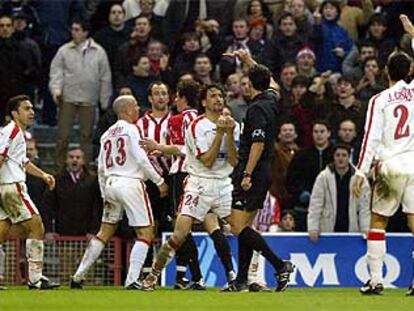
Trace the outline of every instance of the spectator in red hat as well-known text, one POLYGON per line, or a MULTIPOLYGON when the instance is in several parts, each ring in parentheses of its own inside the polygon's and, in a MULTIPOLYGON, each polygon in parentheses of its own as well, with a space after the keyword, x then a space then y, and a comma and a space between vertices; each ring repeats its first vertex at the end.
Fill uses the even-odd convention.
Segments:
POLYGON ((304 46, 298 53, 296 57, 296 62, 299 75, 306 76, 307 78, 311 78, 317 74, 319 74, 318 73, 315 67, 316 58, 315 54, 312 49, 308 46, 304 46))

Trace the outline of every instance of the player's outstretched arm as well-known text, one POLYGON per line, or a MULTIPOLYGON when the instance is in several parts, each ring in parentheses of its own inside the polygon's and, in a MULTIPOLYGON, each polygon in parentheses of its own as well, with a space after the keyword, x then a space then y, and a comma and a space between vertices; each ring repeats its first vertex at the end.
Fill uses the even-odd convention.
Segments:
POLYGON ((53 176, 45 172, 38 167, 36 165, 29 161, 26 165, 26 170, 29 174, 42 179, 49 187, 50 190, 53 190, 55 186, 55 180, 53 176))

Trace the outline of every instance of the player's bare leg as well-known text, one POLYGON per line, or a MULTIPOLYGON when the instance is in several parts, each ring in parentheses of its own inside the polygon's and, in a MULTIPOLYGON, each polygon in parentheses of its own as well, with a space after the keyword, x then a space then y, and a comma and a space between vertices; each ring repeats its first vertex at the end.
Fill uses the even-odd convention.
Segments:
POLYGON ((189 216, 180 214, 177 218, 175 223, 173 236, 165 243, 161 247, 155 259, 153 264, 151 273, 145 278, 142 285, 142 289, 148 291, 154 289, 161 271, 167 266, 174 256, 176 251, 182 244, 185 240, 188 234, 190 233, 193 222, 193 218, 189 216))
POLYGON ((129 268, 125 284, 126 289, 139 289, 141 288, 138 282, 142 267, 145 261, 148 251, 151 246, 154 235, 154 226, 148 226, 146 227, 134 227, 137 237, 133 247, 131 251, 129 268))
POLYGON ((228 241, 226 237, 221 230, 220 227, 217 214, 212 213, 208 213, 205 218, 203 224, 206 231, 207 231, 214 243, 215 248, 225 270, 228 284, 226 288, 231 286, 234 281, 236 277, 232 261, 231 249, 228 241))
MULTIPOLYGON (((408 226, 413 234, 414 234, 414 214, 406 214, 407 216, 407 222, 408 226)), ((408 295, 406 296, 414 296, 414 276, 411 284, 406 294, 408 295)), ((414 250, 412 254, 412 258, 413 268, 414 266, 414 250)))
POLYGON ((100 229, 98 233, 95 237, 90 240, 87 248, 80 264, 76 272, 72 277, 70 287, 74 289, 81 289, 84 278, 90 268, 100 255, 106 244, 112 237, 115 233, 118 226, 118 224, 102 223, 100 229))
POLYGON ((383 292, 383 282, 382 269, 386 251, 385 229, 388 223, 388 217, 383 216, 372 212, 371 216, 371 220, 370 229, 368 233, 367 242, 367 260, 371 276, 371 279, 367 281, 365 285, 360 288, 360 292, 363 294, 372 295, 381 295, 383 292))
POLYGON ((5 266, 5 252, 2 245, 6 240, 11 227, 11 223, 10 220, 6 219, 7 220, 1 220, 0 223, 0 290, 6 289, 3 285, 4 280, 5 266))

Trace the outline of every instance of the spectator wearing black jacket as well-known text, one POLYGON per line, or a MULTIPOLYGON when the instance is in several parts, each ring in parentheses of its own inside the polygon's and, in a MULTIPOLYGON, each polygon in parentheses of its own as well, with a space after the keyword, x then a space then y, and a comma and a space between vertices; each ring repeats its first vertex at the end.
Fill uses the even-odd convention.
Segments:
POLYGON ((0 124, 3 123, 7 110, 6 104, 11 97, 24 93, 25 89, 26 83, 33 80, 33 65, 30 61, 30 58, 26 49, 13 37, 14 29, 12 19, 10 16, 4 15, 0 17, 0 124))
POLYGON ((56 176, 56 186, 53 191, 47 191, 43 202, 45 210, 48 214, 44 217, 45 229, 46 233, 54 233, 59 235, 80 236, 84 236, 90 234, 95 234, 99 228, 100 216, 102 208, 102 203, 97 178, 88 171, 85 165, 84 158, 84 153, 80 148, 75 148, 68 151, 65 168, 56 176))
POLYGON ((109 25, 103 28, 94 35, 94 40, 104 48, 107 54, 112 73, 114 70, 115 58, 119 47, 128 41, 130 32, 127 28, 124 21, 125 17, 125 12, 123 8, 120 4, 113 4, 110 9, 109 14, 109 25))
POLYGON ((305 37, 298 34, 297 29, 296 21, 291 13, 286 13, 281 16, 278 25, 278 31, 272 40, 270 40, 264 51, 264 57, 265 63, 271 70, 274 76, 278 76, 283 64, 288 63, 295 63, 297 54, 307 43, 305 37))
POLYGON ((306 231, 307 211, 312 189, 317 176, 332 160, 332 147, 329 140, 331 135, 331 131, 327 122, 320 120, 316 120, 313 124, 312 132, 314 145, 308 148, 302 150, 295 154, 287 170, 286 187, 293 200, 294 208, 297 215, 296 220, 296 230, 300 232, 302 231, 306 231))

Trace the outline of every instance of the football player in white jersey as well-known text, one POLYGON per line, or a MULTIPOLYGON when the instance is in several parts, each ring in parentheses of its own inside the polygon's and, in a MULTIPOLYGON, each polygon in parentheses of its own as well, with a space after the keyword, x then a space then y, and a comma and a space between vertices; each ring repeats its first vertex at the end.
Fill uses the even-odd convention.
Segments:
MULTIPOLYGON (((389 88, 371 98, 369 104, 366 118, 365 131, 355 181, 352 187, 353 194, 358 198, 361 194, 363 175, 369 172, 374 156, 380 161, 376 168, 372 205, 371 224, 367 239, 367 259, 371 277, 364 286, 360 288, 360 293, 368 295, 379 295, 383 293, 383 281, 382 270, 386 251, 385 230, 389 219, 397 210, 401 204, 406 215, 409 227, 414 234, 414 168, 412 161, 414 154, 414 134, 412 125, 414 121, 414 80, 409 83, 405 81, 409 75, 413 60, 406 54, 401 52, 395 52, 389 56, 387 64, 388 79, 390 84, 389 88)), ((407 16, 401 14, 400 18, 405 30, 410 34, 414 43, 414 27, 407 16)), ((406 295, 414 296, 414 284, 411 284, 406 295)))
POLYGON ((186 157, 184 166, 189 175, 185 182, 184 194, 174 229, 173 236, 161 246, 160 250, 153 264, 152 271, 143 282, 143 290, 153 290, 163 268, 169 263, 175 252, 185 240, 191 229, 192 225, 195 221, 203 222, 208 212, 213 212, 225 221, 229 221, 231 210, 231 201, 232 185, 230 175, 238 161, 237 150, 237 143, 239 139, 239 133, 235 131, 235 121, 230 117, 225 117, 221 115, 224 105, 224 92, 218 85, 209 85, 202 91, 200 96, 202 104, 206 112, 193 121, 187 131, 185 141, 186 157))
POLYGON ((130 265, 125 285, 126 289, 139 289, 138 278, 149 248, 153 240, 154 222, 150 203, 144 181, 149 179, 157 185, 161 196, 165 197, 168 192, 168 188, 163 179, 154 169, 149 161, 145 152, 139 145, 140 136, 139 129, 135 124, 139 115, 139 108, 134 96, 120 96, 114 101, 113 108, 118 118, 117 122, 108 129, 101 137, 101 146, 98 161, 98 177, 104 204, 104 208, 101 227, 96 237, 91 240, 77 271, 72 277, 70 287, 81 289, 86 273, 99 256, 107 243, 114 234, 125 212, 128 218, 130 226, 134 228, 137 238, 130 254, 130 265))
POLYGON ((4 242, 7 237, 12 224, 18 225, 24 229, 27 233, 26 246, 26 254, 28 262, 29 281, 28 284, 29 289, 52 289, 60 286, 42 275, 44 244, 44 229, 42 221, 38 211, 28 194, 25 182, 26 178, 26 172, 42 179, 52 190, 55 185, 55 180, 53 176, 46 173, 28 160, 26 152, 26 143, 24 135, 24 131, 34 123, 34 113, 33 106, 28 96, 20 95, 10 99, 8 103, 8 111, 12 120, 4 127, 0 131, 0 244, 4 242))

